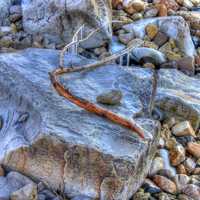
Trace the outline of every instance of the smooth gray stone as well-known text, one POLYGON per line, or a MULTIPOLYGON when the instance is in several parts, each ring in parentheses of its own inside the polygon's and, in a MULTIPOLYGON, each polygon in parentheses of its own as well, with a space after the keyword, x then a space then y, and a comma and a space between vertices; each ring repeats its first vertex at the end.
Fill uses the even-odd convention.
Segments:
MULTIPOLYGON (((36 0, 22 0, 23 20, 23 25, 26 32, 34 35, 39 34, 45 37, 50 43, 59 44, 67 43, 71 42, 73 36, 76 31, 85 23, 84 37, 88 33, 98 28, 101 28, 101 31, 96 33, 86 42, 82 43, 83 48, 94 48, 99 46, 111 39, 112 34, 111 23, 111 13, 112 15, 111 6, 111 0, 70 0, 60 1, 50 0, 46 1, 36 0)), ((79 38, 80 40, 80 33, 79 38)))
MULTIPOLYGON (((152 157, 156 151, 160 126, 159 123, 151 119, 147 118, 152 98, 153 80, 153 72, 149 69, 123 67, 115 65, 106 65, 95 70, 69 74, 62 77, 61 81, 76 95, 96 103, 96 96, 106 90, 119 89, 123 92, 123 98, 119 106, 104 106, 108 109, 130 120, 136 115, 143 113, 144 117, 137 118, 136 121, 145 131, 146 140, 143 141, 137 137, 135 133, 94 114, 89 113, 72 104, 64 98, 59 96, 53 88, 48 77, 48 72, 52 71, 58 64, 59 51, 40 49, 29 49, 24 51, 13 53, 0 55, 0 114, 3 120, 3 126, 0 132, 1 137, 0 144, 0 158, 5 166, 9 167, 28 175, 38 180, 46 183, 55 190, 63 190, 69 198, 79 195, 83 195, 93 198, 108 199, 112 196, 114 200, 128 200, 132 195, 141 185, 149 169, 152 157), (115 185, 114 189, 109 185, 115 185)), ((66 65, 83 65, 94 60, 88 60, 79 56, 74 56, 70 54, 66 56, 66 65)))
POLYGON ((192 125, 195 130, 199 127, 200 123, 200 79, 197 77, 190 77, 175 69, 161 69, 158 73, 158 79, 157 84, 158 82, 157 93, 155 99, 155 105, 165 111, 166 115, 179 117, 183 119, 189 120, 192 124, 192 125))

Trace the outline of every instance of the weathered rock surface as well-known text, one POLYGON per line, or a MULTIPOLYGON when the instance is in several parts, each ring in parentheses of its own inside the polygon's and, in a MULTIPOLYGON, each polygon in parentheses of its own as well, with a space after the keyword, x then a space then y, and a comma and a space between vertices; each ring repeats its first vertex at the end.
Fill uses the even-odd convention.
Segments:
POLYGON ((194 77, 190 77, 175 69, 161 69, 158 73, 158 82, 157 93, 155 99, 155 105, 159 107, 166 112, 166 115, 175 115, 183 119, 189 120, 195 130, 199 127, 200 119, 200 98, 199 94, 200 88, 200 79, 194 77))
POLYGON ((8 200, 11 194, 12 193, 18 190, 26 185, 30 184, 34 184, 30 179, 24 176, 19 173, 15 172, 11 172, 5 177, 0 177, 0 198, 8 200))
MULTIPOLYGON (((80 195, 84 195, 91 198, 99 198, 102 200, 128 200, 141 184, 147 174, 157 145, 159 129, 159 124, 151 119, 143 118, 137 118, 136 121, 145 130, 146 140, 142 141, 132 132, 103 118, 87 112, 68 102, 68 101, 57 95, 49 81, 48 72, 54 69, 58 64, 58 51, 51 50, 29 49, 22 52, 0 55, 0 115, 3 123, 0 132, 1 137, 0 144, 0 160, 6 166, 31 176, 37 180, 43 181, 55 189, 63 190, 70 198, 80 195)), ((151 102, 153 79, 153 72, 149 69, 133 68, 129 68, 112 65, 107 65, 98 69, 88 72, 76 73, 63 77, 62 80, 74 94, 94 102, 96 101, 96 96, 106 90, 116 89, 120 89, 123 95, 120 106, 103 106, 131 120, 134 115, 148 112, 151 102)), ((70 66, 71 60, 74 65, 78 65, 88 63, 87 59, 78 56, 66 55, 66 61, 70 66)))
POLYGON ((8 20, 9 12, 9 8, 11 4, 11 0, 0 0, 0 26, 4 25, 4 26, 9 24, 9 18, 8 20))
POLYGON ((100 33, 96 33, 93 38, 92 36, 89 42, 84 42, 84 47, 91 48, 97 47, 102 44, 107 40, 111 38, 112 31, 111 28, 111 13, 112 15, 111 6, 111 0, 80 0, 72 1, 74 0, 58 1, 52 0, 48 1, 34 0, 22 0, 23 20, 23 25, 26 32, 34 35, 39 34, 44 36, 49 43, 60 44, 71 42, 72 37, 75 32, 81 25, 85 24, 85 32, 89 32, 97 28, 102 27, 102 31, 100 33))

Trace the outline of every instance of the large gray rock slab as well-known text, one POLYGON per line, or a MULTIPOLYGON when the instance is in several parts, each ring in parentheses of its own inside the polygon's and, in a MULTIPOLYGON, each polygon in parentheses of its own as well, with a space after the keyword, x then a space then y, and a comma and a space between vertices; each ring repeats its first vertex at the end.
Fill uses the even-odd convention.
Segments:
POLYGON ((0 26, 4 26, 9 24, 9 9, 11 5, 11 0, 0 0, 0 26))
POLYGON ((145 29, 146 26, 151 23, 151 24, 155 24, 158 26, 159 30, 166 34, 168 37, 172 38, 176 41, 178 46, 186 56, 191 56, 192 58, 195 54, 196 56, 196 52, 193 42, 191 38, 189 26, 183 18, 179 16, 172 16, 168 17, 159 17, 155 18, 143 19, 133 23, 125 25, 123 27, 126 31, 133 32, 136 37, 140 38, 144 38, 145 34, 146 34, 145 29))
MULTIPOLYGON (((30 49, 20 52, 0 55, 0 113, 2 125, 0 132, 1 136, 0 145, 0 159, 3 164, 8 167, 16 170, 46 183, 51 187, 55 189, 61 190, 70 197, 81 195, 93 198, 99 198, 102 200, 127 200, 139 187, 148 171, 156 149, 159 132, 159 123, 148 118, 142 117, 136 119, 137 123, 143 128, 145 132, 146 140, 142 141, 131 131, 126 129, 103 118, 87 112, 70 103, 56 93, 51 84, 48 76, 48 72, 53 70, 59 64, 58 60, 59 52, 54 50, 30 49)), ((106 90, 113 89, 119 89, 123 94, 123 99, 120 106, 107 106, 107 109, 111 110, 125 117, 130 120, 137 114, 147 116, 151 102, 152 91, 153 87, 153 72, 149 69, 132 68, 119 66, 110 64, 95 70, 68 75, 62 78, 63 83, 68 85, 69 89, 78 96, 94 101, 96 96, 106 90)), ((86 58, 70 55, 66 55, 66 65, 78 65, 90 62, 86 58)))
POLYGON ((171 115, 179 117, 182 119, 186 119, 190 121, 195 129, 199 128, 200 122, 200 81, 199 77, 190 77, 175 69, 162 69, 158 71, 157 92, 155 99, 155 105, 159 107, 164 111, 166 115, 170 116, 171 115))
POLYGON ((111 0, 63 0, 59 1, 53 0, 46 1, 36 0, 22 0, 23 20, 23 25, 26 32, 34 35, 39 34, 43 36, 50 43, 59 44, 63 44, 71 42, 72 37, 75 32, 81 25, 85 24, 85 29, 84 31, 85 35, 95 29, 102 27, 100 33, 96 33, 91 37, 90 41, 84 43, 84 48, 92 48, 100 46, 111 38, 112 32, 111 26, 112 22, 111 17, 112 13, 111 8, 111 0))

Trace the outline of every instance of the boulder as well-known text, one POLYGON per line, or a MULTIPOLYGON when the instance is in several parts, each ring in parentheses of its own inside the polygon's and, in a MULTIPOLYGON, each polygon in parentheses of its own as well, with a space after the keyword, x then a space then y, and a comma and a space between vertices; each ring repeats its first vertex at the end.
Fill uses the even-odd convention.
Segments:
POLYGON ((183 18, 179 16, 171 16, 169 17, 163 17, 144 19, 140 20, 134 23, 131 23, 123 26, 124 29, 129 32, 134 32, 132 33, 136 36, 134 37, 144 38, 144 37, 146 33, 146 28, 148 24, 155 24, 161 32, 165 33, 168 37, 173 39, 176 41, 177 45, 182 51, 186 56, 192 57, 197 54, 196 53, 194 45, 191 38, 189 26, 183 18))
POLYGON ((11 5, 11 0, 0 0, 0 26, 10 25, 9 24, 9 9, 11 5))
MULTIPOLYGON (((48 72, 52 71, 58 64, 59 51, 54 50, 34 49, 28 49, 24 51, 13 53, 0 55, 0 115, 3 121, 3 125, 0 131, 1 135, 0 146, 0 160, 5 166, 32 177, 36 180, 43 182, 55 190, 62 190, 65 194, 71 198, 82 195, 92 199, 100 198, 102 200, 117 200, 119 199, 128 200, 132 195, 141 185, 148 172, 157 146, 160 127, 159 123, 147 117, 151 106, 153 86, 153 74, 152 70, 139 68, 123 67, 113 64, 106 65, 95 70, 71 74, 62 77, 61 81, 69 88, 71 92, 96 104, 96 96, 108 90, 120 90, 123 95, 120 105, 115 106, 105 105, 100 105, 130 120, 136 115, 143 113, 143 117, 139 117, 135 120, 143 129, 145 133, 145 141, 138 138, 135 133, 94 114, 89 113, 70 103, 65 99, 59 96, 53 88, 48 77, 48 72)), ((75 66, 93 61, 85 58, 68 54, 65 59, 68 66, 72 64, 75 66)))
POLYGON ((190 121, 190 122, 194 129, 195 131, 199 127, 200 121, 200 99, 199 95, 200 87, 200 78, 190 77, 175 69, 161 69, 158 73, 157 89, 157 93, 155 97, 155 105, 164 111, 165 111, 166 117, 167 115, 171 116, 175 116, 181 119, 190 121))
POLYGON ((102 28, 101 29, 100 33, 95 33, 93 38, 92 36, 89 41, 83 43, 84 48, 94 48, 104 44, 107 40, 111 38, 112 32, 111 26, 112 22, 111 17, 112 12, 111 9, 111 0, 80 0, 72 1, 74 0, 59 1, 51 0, 47 1, 35 0, 23 0, 22 2, 23 22, 24 30, 28 33, 35 35, 39 34, 43 36, 48 43, 53 43, 57 45, 63 44, 71 42, 74 33, 85 23, 85 27, 83 31, 84 35, 98 28, 102 28))

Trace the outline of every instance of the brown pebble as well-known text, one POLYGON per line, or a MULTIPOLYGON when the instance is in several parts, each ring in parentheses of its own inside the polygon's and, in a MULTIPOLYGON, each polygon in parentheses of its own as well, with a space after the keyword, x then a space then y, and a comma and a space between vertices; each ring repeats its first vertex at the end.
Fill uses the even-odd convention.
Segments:
POLYGON ((192 155, 197 158, 200 158, 200 144, 193 142, 189 142, 187 145, 187 151, 192 155))
POLYGON ((157 175, 155 175, 153 179, 154 183, 164 191, 167 192, 174 194, 177 192, 177 188, 175 183, 167 178, 163 176, 157 175))
POLYGON ((167 16, 168 15, 168 11, 167 7, 163 4, 158 4, 157 7, 158 11, 159 10, 158 14, 160 17, 167 16))
POLYGON ((183 164, 179 164, 181 165, 178 165, 176 169, 177 169, 177 173, 180 174, 187 174, 187 172, 183 164))

